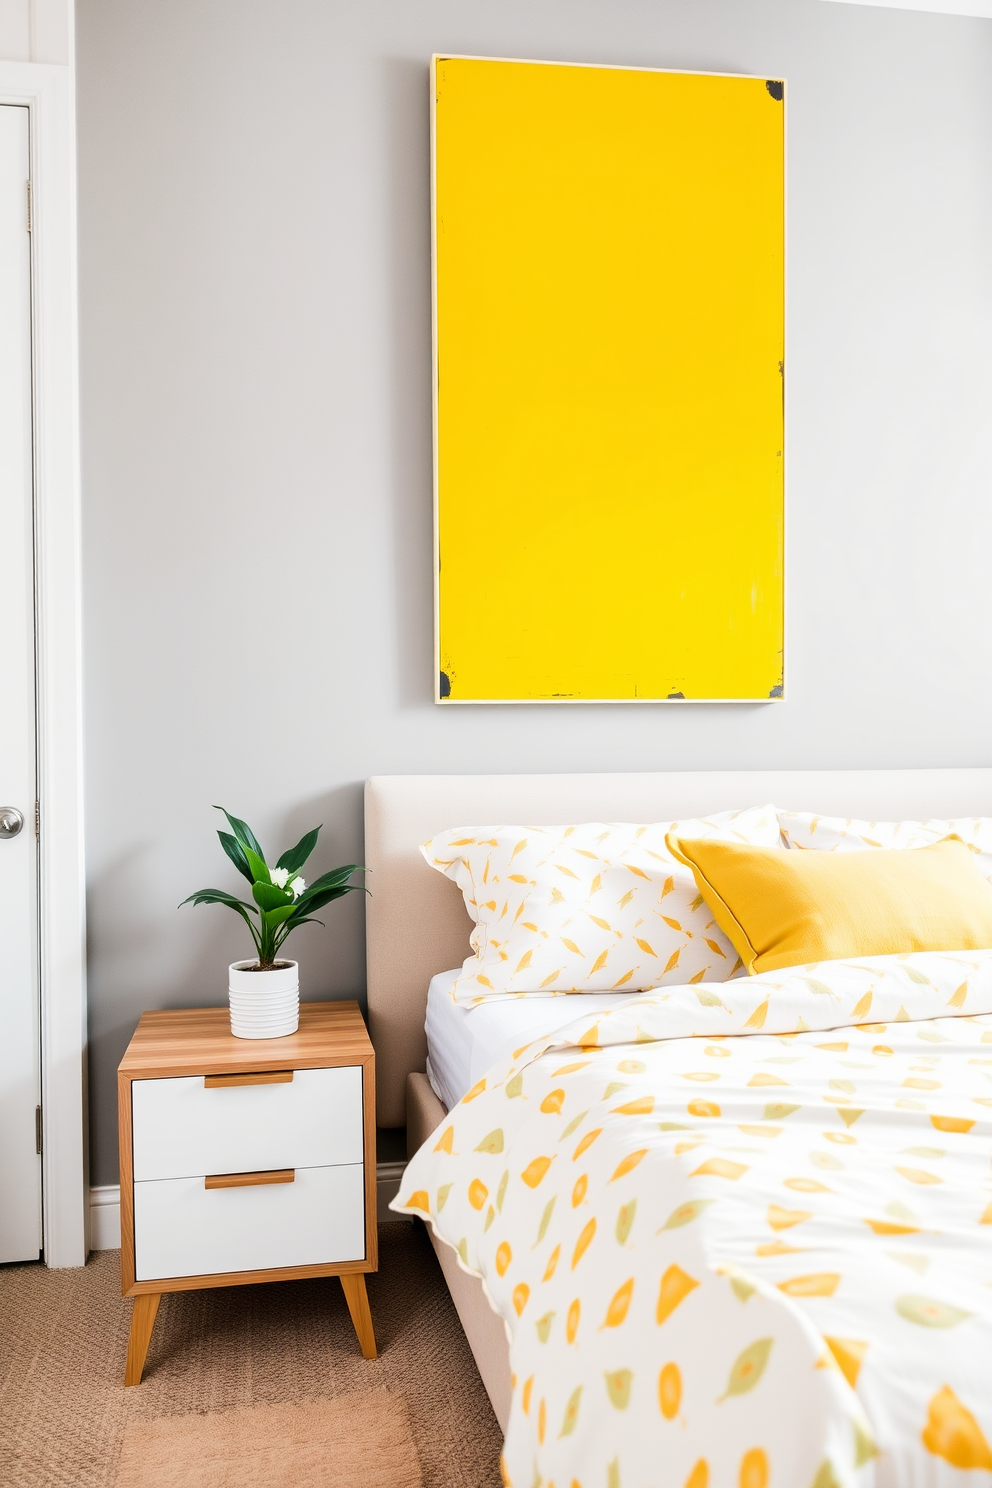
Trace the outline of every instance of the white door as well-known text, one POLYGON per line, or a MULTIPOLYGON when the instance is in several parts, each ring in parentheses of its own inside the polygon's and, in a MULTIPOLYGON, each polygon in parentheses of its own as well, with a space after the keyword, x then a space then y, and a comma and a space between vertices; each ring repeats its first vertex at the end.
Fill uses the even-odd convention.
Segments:
POLYGON ((39 1154, 40 1058, 38 955, 36 798, 31 317, 31 258, 28 210, 29 114, 27 107, 0 105, 0 1262, 37 1260, 42 1244, 41 1163, 39 1154))

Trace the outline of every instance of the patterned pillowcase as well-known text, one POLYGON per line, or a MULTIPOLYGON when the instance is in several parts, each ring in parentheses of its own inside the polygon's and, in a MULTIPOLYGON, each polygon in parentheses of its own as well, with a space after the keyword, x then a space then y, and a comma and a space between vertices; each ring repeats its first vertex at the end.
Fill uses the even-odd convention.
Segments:
POLYGON ((455 1002, 468 1005, 502 996, 529 993, 636 992, 664 985, 727 980, 743 968, 732 946, 714 922, 688 868, 675 859, 666 846, 665 835, 674 828, 681 837, 711 837, 758 846, 782 846, 774 807, 768 806, 688 821, 644 825, 593 823, 564 827, 456 828, 440 834, 420 847, 426 862, 458 884, 475 925, 471 938, 473 950, 451 992, 455 1002))
POLYGON ((876 849, 900 849, 926 846, 953 835, 959 837, 974 855, 975 864, 987 879, 992 880, 992 818, 931 819, 884 822, 826 817, 808 813, 779 811, 777 815, 783 841, 788 848, 828 851, 854 851, 876 849))

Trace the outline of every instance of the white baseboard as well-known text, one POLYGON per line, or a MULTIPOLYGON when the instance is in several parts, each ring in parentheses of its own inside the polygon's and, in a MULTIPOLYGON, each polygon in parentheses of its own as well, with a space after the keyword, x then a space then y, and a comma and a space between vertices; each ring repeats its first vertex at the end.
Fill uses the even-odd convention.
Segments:
MULTIPOLYGON (((89 1210, 89 1246, 91 1250, 115 1249, 120 1247, 120 1185, 91 1186, 89 1210)), ((388 1205, 398 1190, 406 1164, 402 1162, 377 1163, 377 1218, 379 1223, 398 1221, 403 1223, 407 1218, 389 1211, 388 1205)))
POLYGON ((89 1216, 89 1249, 94 1250, 116 1249, 120 1247, 120 1185, 90 1187, 89 1216))

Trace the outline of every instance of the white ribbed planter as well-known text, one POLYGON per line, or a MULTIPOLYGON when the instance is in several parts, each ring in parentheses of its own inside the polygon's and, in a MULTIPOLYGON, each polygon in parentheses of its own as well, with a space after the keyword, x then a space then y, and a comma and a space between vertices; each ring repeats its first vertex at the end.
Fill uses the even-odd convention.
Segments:
POLYGON ((229 966, 229 993, 231 1032, 235 1037, 261 1039, 281 1037, 296 1032, 299 1024, 298 962, 292 961, 270 970, 254 971, 247 969, 257 963, 245 961, 229 966))

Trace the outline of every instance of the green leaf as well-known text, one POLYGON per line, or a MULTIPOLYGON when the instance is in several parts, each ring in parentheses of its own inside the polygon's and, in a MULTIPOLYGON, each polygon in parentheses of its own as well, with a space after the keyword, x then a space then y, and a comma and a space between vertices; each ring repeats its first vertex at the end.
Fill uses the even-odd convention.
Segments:
POLYGON ((637 1203, 636 1198, 621 1207, 617 1219, 615 1232, 617 1241, 622 1245, 626 1243, 635 1218, 637 1203))
POLYGON ((216 889, 204 889, 195 893, 182 902, 179 907, 189 903, 197 904, 216 903, 224 904, 239 910, 249 910, 253 913, 257 913, 255 906, 238 899, 234 896, 225 891, 216 889))
POLYGON ((572 1120, 561 1134, 559 1138, 559 1142, 563 1141, 571 1135, 577 1128, 588 1113, 588 1110, 579 1114, 572 1120))
POLYGON ((352 884, 345 882, 353 873, 368 871, 356 865, 346 865, 322 875, 307 887, 297 902, 297 913, 301 917, 317 909, 350 891, 359 891, 368 892, 363 885, 352 884))
POLYGON ((804 981, 814 993, 831 997, 837 996, 832 988, 820 981, 809 977, 803 977, 799 979, 804 981))
POLYGON ((308 912, 312 909, 320 908, 346 894, 351 886, 346 885, 330 888, 324 888, 314 891, 310 889, 306 890, 295 903, 299 912, 304 913, 308 912))
POLYGON ((557 1195, 555 1195, 549 1201, 545 1207, 539 1227, 537 1238, 534 1248, 543 1241, 555 1207, 557 1195))
POLYGON ((271 911, 285 907, 293 914, 296 906, 289 893, 269 883, 263 882, 257 882, 253 884, 252 893, 255 901, 263 911, 271 911))
POLYGON ((728 1279, 736 1297, 742 1302, 746 1303, 757 1290, 756 1284, 748 1278, 744 1273, 728 1272, 728 1279))
POLYGON ((227 833, 218 830, 218 836, 225 852, 234 864, 237 869, 250 883, 254 882, 252 873, 243 849, 234 837, 227 833))
POLYGON ((626 1410, 629 1404, 631 1387, 633 1375, 629 1369, 620 1369, 605 1374, 607 1392, 611 1403, 617 1410, 626 1410))
POLYGON ((869 1430, 867 1421, 861 1423, 857 1420, 853 1420, 853 1427, 855 1442, 855 1466, 859 1467, 866 1462, 879 1455, 879 1450, 869 1430))
POLYGON ((536 1323, 536 1329, 540 1342, 546 1344, 550 1335, 551 1326, 556 1313, 552 1310, 542 1316, 536 1323))
POLYGON ((748 1392, 755 1387, 763 1375, 774 1341, 773 1337, 766 1337, 755 1341, 740 1353, 732 1366, 726 1391, 717 1403, 731 1396, 748 1392))
POLYGON ((674 1210, 660 1230, 667 1230, 681 1227, 694 1221, 714 1201, 710 1199, 695 1199, 684 1202, 674 1210))
POLYGON ((580 1385, 572 1392, 567 1403, 559 1438, 565 1437, 571 1434, 577 1421, 583 1387, 580 1385))
POLYGON ((269 927, 273 928, 285 922, 293 913, 293 907, 291 904, 282 906, 271 910, 264 911, 262 917, 264 924, 269 927))
POLYGON ((474 1151, 490 1154, 498 1154, 504 1150, 504 1135, 501 1128, 497 1128, 485 1136, 476 1147, 474 1151))
MULTIPOLYGON (((330 870, 313 881, 308 887, 308 891, 326 888, 335 887, 345 882, 356 872, 367 872, 368 870, 358 865, 345 865, 334 870, 330 870)), ((349 887, 357 888, 359 885, 350 885, 349 887)))
POLYGON ((338 888, 321 890, 314 894, 307 891, 296 901, 295 912, 301 921, 304 917, 341 897, 351 889, 360 889, 357 885, 348 885, 338 888))
POLYGON ((237 840, 243 848, 252 850, 260 858, 264 859, 264 855, 260 846, 252 831, 245 822, 233 816, 224 808, 215 805, 214 809, 221 810, 227 819, 237 840))
POLYGON ((973 1315, 952 1305, 931 1298, 910 1293, 897 1298, 894 1305, 897 1311, 907 1320, 922 1326, 933 1328, 951 1328, 973 1315))
POLYGON ((291 876, 299 872, 311 854, 316 844, 321 827, 319 826, 304 835, 296 845, 282 854, 277 863, 277 867, 287 869, 291 876))
POLYGON ((205 904, 216 903, 225 905, 235 910, 245 922, 251 935, 257 953, 260 958, 262 949, 260 935, 249 915, 258 913, 254 906, 237 899, 225 891, 210 889, 205 889, 190 896, 182 903, 205 904))
POLYGON ((828 1458, 823 1460, 810 1488, 841 1488, 841 1481, 832 1463, 828 1458))
POLYGON ((253 875, 254 883, 271 884, 271 878, 269 870, 264 858, 250 848, 245 848, 245 855, 253 875))

